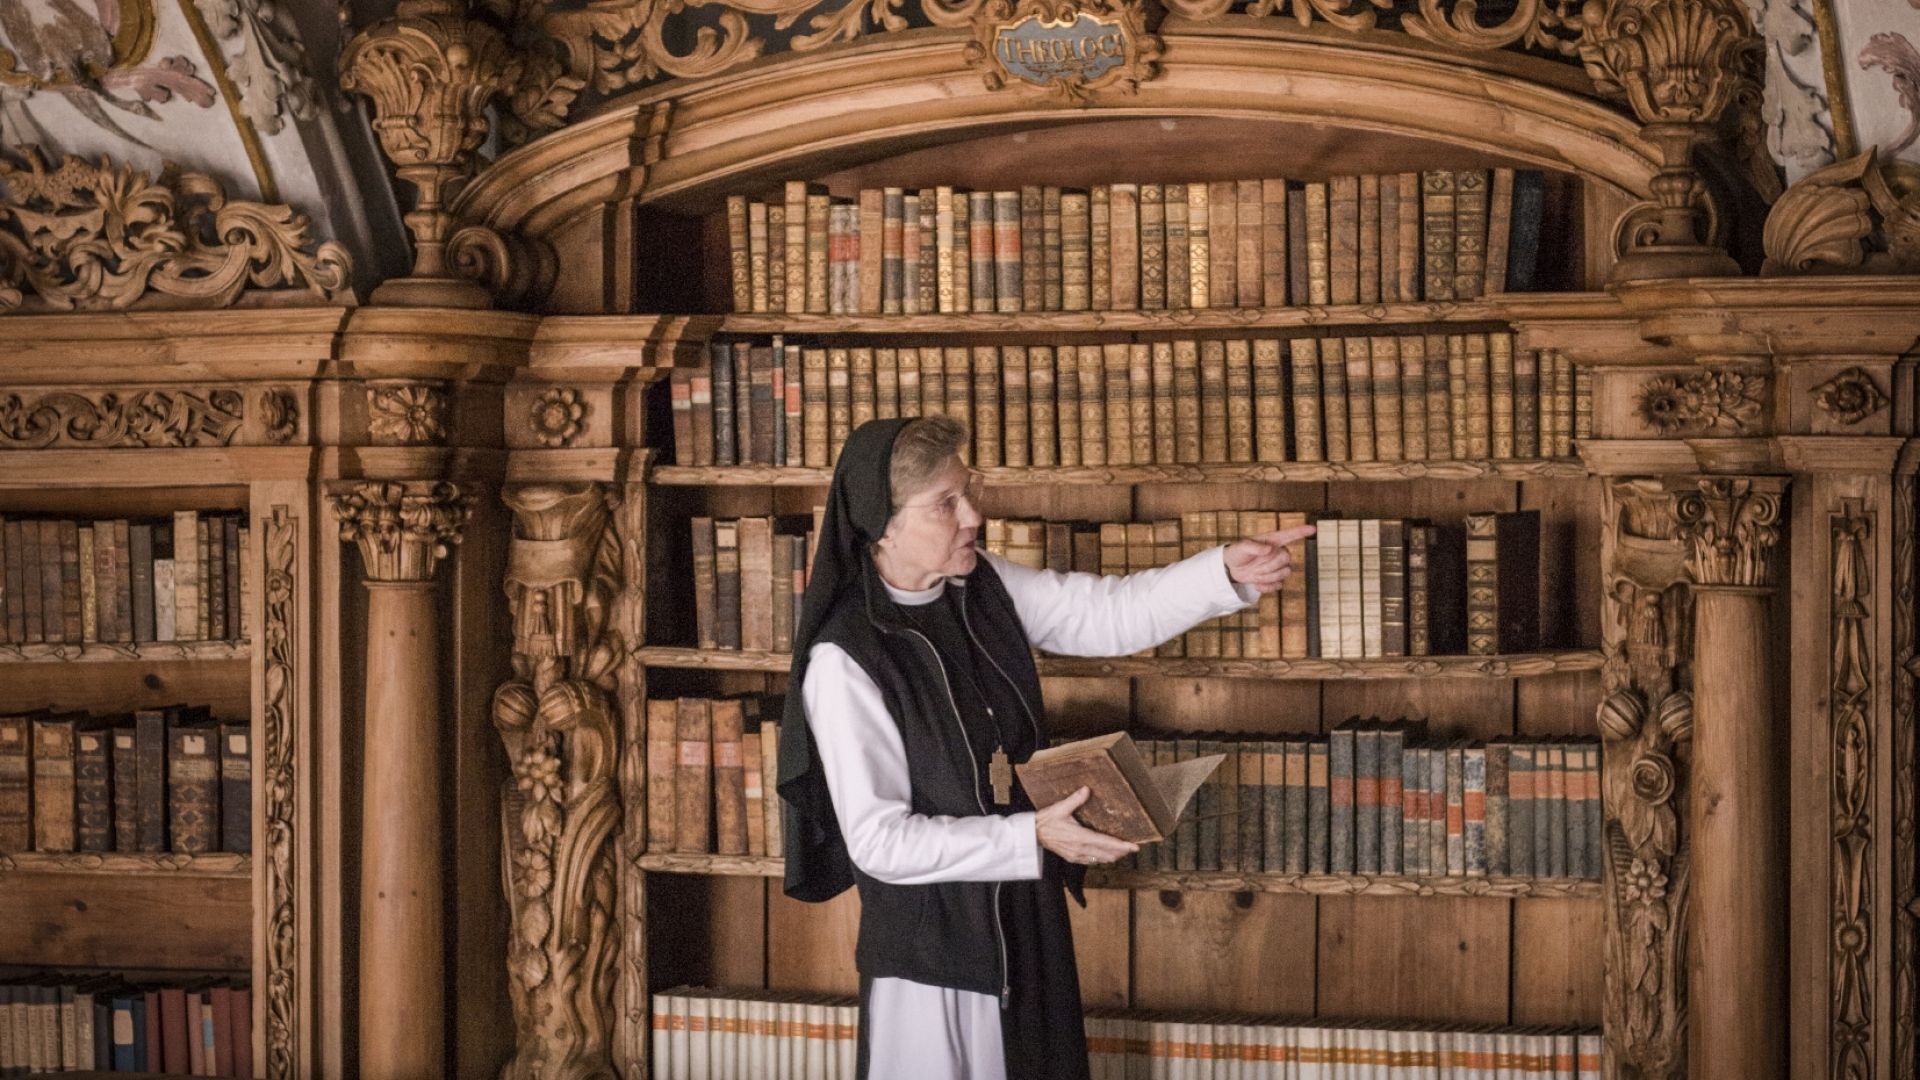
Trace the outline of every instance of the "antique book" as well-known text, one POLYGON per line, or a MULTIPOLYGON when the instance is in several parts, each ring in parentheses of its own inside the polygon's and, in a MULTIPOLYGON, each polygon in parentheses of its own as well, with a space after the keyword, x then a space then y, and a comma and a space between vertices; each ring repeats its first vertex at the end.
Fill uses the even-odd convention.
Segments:
POLYGON ((794 313, 807 312, 808 264, 808 196, 813 193, 810 185, 803 181, 787 181, 784 186, 784 231, 783 235, 784 311, 794 313))
POLYGON ((1539 170, 1516 170, 1513 181, 1510 233, 1504 282, 1500 286, 1500 291, 1528 291, 1537 287, 1538 258, 1545 226, 1545 175, 1539 170))
POLYGON ((1201 785, 1194 798, 1194 813, 1191 823, 1193 833, 1192 868, 1199 871, 1218 871, 1220 867, 1220 832, 1222 809, 1220 778, 1231 766, 1231 758, 1223 753, 1221 741, 1203 736, 1193 740, 1192 753, 1183 755, 1190 758, 1217 756, 1221 758, 1221 765, 1201 785))
POLYGON ((1091 241, 1090 196, 1086 191, 1062 191, 1061 196, 1061 309, 1068 311, 1086 311, 1091 305, 1091 241))
POLYGON ((681 465, 695 465, 692 402, 692 370, 688 368, 675 368, 669 372, 669 398, 672 422, 674 457, 675 463, 681 465))
POLYGON ((974 311, 972 294, 973 262, 970 192, 956 191, 952 202, 953 254, 952 268, 953 272, 952 297, 955 312, 965 313, 974 311))
MULTIPOLYGON (((112 520, 112 538, 108 570, 111 587, 109 591, 112 602, 112 618, 103 638, 117 642, 130 642, 135 640, 133 614, 134 590, 134 571, 131 544, 131 522, 123 517, 112 520)), ((245 630, 244 619, 233 636, 241 636, 245 630)))
POLYGON ((1082 465, 1081 398, 1079 364, 1079 347, 1072 345, 1062 345, 1051 351, 1054 357, 1054 425, 1056 436, 1057 465, 1069 467, 1082 465))
POLYGON ((70 852, 76 850, 76 789, 75 756, 76 725, 85 719, 85 713, 64 713, 53 715, 38 714, 32 718, 32 806, 33 850, 45 852, 70 852))
POLYGON ((1403 172, 1398 174, 1399 200, 1397 277, 1400 302, 1414 302, 1422 299, 1422 271, 1424 260, 1422 225, 1422 182, 1420 173, 1403 172))
POLYGON ((1267 867, 1268 872, 1306 873, 1309 824, 1308 796, 1309 792, 1308 775, 1309 742, 1298 738, 1287 738, 1279 741, 1283 763, 1281 781, 1283 848, 1281 862, 1267 867))
POLYGON ((719 854, 747 854, 747 835, 743 754, 741 745, 744 732, 744 714, 741 700, 737 698, 718 698, 709 703, 713 805, 713 850, 719 854))
POLYGON ((1463 871, 1468 876, 1485 877, 1489 871, 1486 838, 1486 751, 1482 746, 1466 746, 1461 749, 1463 871))
POLYGON ((696 640, 699 649, 718 648, 718 627, 717 572, 715 562, 715 523, 712 517, 696 516, 690 522, 690 554, 694 596, 696 640))
POLYGON ((39 551, 42 521, 21 522, 21 557, 23 580, 23 601, 24 633, 21 640, 28 642, 40 642, 49 640, 45 635, 44 572, 39 551))
POLYGON ((1309 636, 1310 655, 1327 658, 1341 658, 1338 593, 1339 540, 1337 524, 1324 516, 1316 523, 1317 533, 1308 542, 1308 562, 1307 571, 1310 613, 1309 636))
POLYGON ((1237 191, 1235 268, 1236 304, 1242 307, 1261 307, 1264 300, 1265 278, 1263 243, 1265 230, 1262 182, 1258 180, 1243 180, 1235 182, 1237 191))
POLYGON ((70 643, 80 643, 83 639, 83 620, 79 560, 79 530, 77 521, 69 520, 59 521, 59 548, 60 552, 59 573, 63 640, 70 643))
POLYGON ((1022 220, 1021 192, 1004 190, 993 192, 993 255, 995 272, 994 291, 995 310, 1002 313, 1017 313, 1023 310, 1025 257, 1021 234, 1022 220))
POLYGON ((1537 350, 1514 347, 1513 355, 1513 457, 1525 459, 1541 457, 1539 354, 1537 350))
POLYGON ((715 465, 716 427, 713 390, 713 372, 710 364, 694 370, 688 375, 690 426, 692 438, 690 463, 697 466, 715 465))
POLYGON ((1210 240, 1209 259, 1208 306, 1216 308, 1234 307, 1237 302, 1238 225, 1237 184, 1233 181, 1215 181, 1208 185, 1208 203, 1210 240))
POLYGON ((73 756, 75 807, 75 850, 86 852, 108 852, 114 849, 113 820, 113 796, 111 780, 111 729, 109 721, 90 719, 76 722, 73 738, 73 756))
POLYGON ((746 312, 753 310, 752 299, 747 199, 742 195, 731 195, 726 198, 730 273, 733 311, 746 312))
POLYGON ((995 311, 997 306, 996 219, 993 193, 984 191, 968 192, 968 238, 970 311, 978 313, 995 311))
POLYGON ((1511 241, 1515 178, 1515 170, 1508 168, 1494 168, 1491 173, 1484 252, 1484 274, 1480 296, 1506 291, 1509 251, 1511 241))
POLYGON ((647 787, 646 849, 654 852, 675 851, 676 837, 674 815, 678 744, 678 703, 672 699, 651 699, 646 704, 646 757, 645 764, 647 787))
POLYGON ((1101 358, 1105 432, 1104 463, 1111 465, 1133 465, 1134 436, 1132 426, 1131 376, 1129 351, 1126 343, 1109 343, 1102 346, 1082 346, 1083 359, 1088 349, 1095 349, 1101 358))
POLYGON ((1269 307, 1282 307, 1288 303, 1288 187, 1286 179, 1269 178, 1261 180, 1261 205, 1259 250, 1261 275, 1260 304, 1269 307))
POLYGON ((1049 185, 1042 188, 1042 246, 1043 310, 1057 311, 1062 309, 1063 293, 1061 187, 1049 185))
POLYGON ((1277 339, 1261 338, 1252 343, 1252 379, 1255 453, 1254 460, 1274 462, 1287 461, 1286 432, 1289 408, 1286 393, 1285 379, 1286 365, 1281 354, 1281 344, 1277 339))
POLYGON ((174 853, 201 854, 219 850, 221 814, 219 727, 210 720, 183 717, 168 724, 166 776, 169 833, 171 849, 174 853))
MULTIPOLYGON (((1292 572, 1280 589, 1280 656, 1291 659, 1309 657, 1307 634, 1309 615, 1308 605, 1307 538, 1294 541, 1288 548, 1292 572)), ((1306 512, 1284 511, 1277 515, 1277 526, 1281 529, 1293 529, 1307 524, 1306 512)))
POLYGON ((1325 460, 1321 437, 1321 397, 1318 347, 1314 338, 1295 337, 1288 340, 1290 387, 1293 427, 1293 458, 1298 461, 1315 462, 1325 460))
POLYGON ((28 642, 25 614, 25 572, 22 560, 24 541, 21 522, 16 519, 0 522, 0 566, 4 567, 5 594, 4 609, 6 640, 13 643, 24 643, 28 642))
POLYGON ((1336 304, 1351 304, 1358 301, 1360 229, 1360 211, 1359 178, 1352 176, 1334 177, 1328 184, 1329 288, 1329 302, 1336 304))
MULTIPOLYGON (((135 852, 139 850, 138 818, 139 810, 139 764, 136 729, 129 716, 120 721, 110 732, 113 839, 113 850, 120 852, 135 852)), ((4 822, 6 764, 0 759, 0 822, 4 822)), ((8 718, 0 716, 0 756, 4 755, 6 743, 5 726, 8 718)), ((0 838, 0 850, 10 850, 4 838, 0 838)), ((4 825, 0 823, 0 832, 4 832, 4 825)))
POLYGON ((1228 461, 1227 371, 1225 343, 1217 339, 1200 342, 1199 370, 1201 461, 1208 463, 1223 463, 1228 461))
POLYGON ((1455 457, 1452 449, 1453 427, 1451 416, 1452 391, 1450 377, 1451 353, 1448 334, 1425 334, 1424 341, 1427 401, 1427 460, 1449 460, 1455 457))
POLYGON ((185 707, 173 706, 161 709, 138 710, 134 713, 135 795, 135 850, 143 852, 159 852, 169 849, 168 762, 169 733, 177 717, 185 715, 185 707))
POLYGON ((1463 300, 1477 298, 1482 295, 1485 286, 1488 219, 1489 174, 1487 170, 1461 170, 1455 172, 1455 275, 1454 298, 1463 300))
MULTIPOLYGON (((942 313, 953 313, 957 311, 955 297, 956 262, 959 254, 955 245, 955 192, 951 186, 940 186, 935 188, 936 299, 938 311, 942 313)), ((969 265, 963 272, 970 274, 971 269, 969 265)))
POLYGON ((220 783, 220 851, 250 854, 252 848, 252 762, 250 725, 244 721, 221 723, 218 728, 220 783))
POLYGON ((1360 518, 1359 579, 1361 634, 1360 651, 1357 655, 1370 658, 1382 656, 1382 578, 1380 540, 1381 518, 1360 518))
POLYGON ((782 701, 778 696, 768 699, 759 733, 761 752, 762 786, 767 795, 765 821, 766 850, 770 854, 784 852, 783 802, 777 796, 777 781, 780 726, 777 722, 782 710, 782 701))
POLYGON ((1095 185, 1089 192, 1089 300, 1091 310, 1109 310, 1112 306, 1111 275, 1111 191, 1108 185, 1095 185))
POLYGON ((1399 352, 1400 339, 1393 336, 1377 335, 1366 339, 1371 364, 1371 397, 1375 459, 1382 461, 1398 461, 1406 459, 1402 428, 1404 403, 1399 352))
POLYGON ((803 457, 801 462, 808 468, 824 469, 831 464, 829 368, 828 350, 817 347, 807 347, 802 350, 802 418, 801 433, 803 457))
POLYGON ((1355 832, 1356 804, 1355 778, 1356 760, 1356 720, 1351 718, 1336 726, 1329 734, 1327 742, 1328 857, 1325 872, 1336 874, 1353 874, 1356 869, 1355 832))
POLYGON ((1189 801, 1225 759, 1217 754, 1168 765, 1148 765, 1129 735, 1119 732, 1040 749, 1027 761, 1014 766, 1020 783, 1036 806, 1049 806, 1084 786, 1090 789, 1089 798, 1075 814, 1076 820, 1091 829, 1137 844, 1158 843, 1172 834, 1189 801))
POLYGON ((1455 740, 1445 750, 1445 856, 1446 873, 1450 876, 1464 876, 1466 872, 1465 801, 1465 762, 1466 740, 1455 740))
MULTIPOLYGON (((787 312, 788 262, 786 256, 788 239, 787 230, 788 222, 785 203, 767 204, 767 276, 768 280, 767 311, 773 313, 787 312)), ((804 223, 802 223, 801 246, 804 247, 804 223)), ((796 311, 805 310, 803 306, 792 309, 796 311)))
POLYGON ((153 625, 153 641, 174 641, 180 638, 177 616, 176 582, 174 561, 168 554, 172 548, 171 527, 164 522, 149 527, 150 548, 155 557, 150 560, 151 602, 153 625))
POLYGON ((1368 337, 1355 336, 1341 339, 1344 356, 1347 396, 1349 461, 1372 461, 1376 459, 1376 447, 1373 429, 1374 408, 1371 352, 1368 337))
POLYGON ((1407 641, 1406 588, 1407 567, 1406 546, 1407 522, 1396 519, 1383 519, 1379 526, 1380 656, 1409 656, 1407 641))
POLYGON ((1188 208, 1187 212, 1189 261, 1189 307, 1204 308, 1211 306, 1212 227, 1211 196, 1209 184, 1196 182, 1187 184, 1188 208))
POLYGON ((1356 873, 1369 875, 1381 873, 1381 808, 1381 722, 1376 718, 1350 720, 1353 744, 1353 812, 1354 816, 1353 869, 1356 873))
POLYGON ((1241 337, 1224 342, 1225 358, 1225 398, 1227 433, 1227 461, 1243 463, 1254 461, 1255 433, 1255 407, 1252 362, 1250 342, 1241 337))
POLYGON ((973 452, 970 462, 982 468, 997 467, 1001 464, 1002 433, 1000 388, 1002 379, 999 349, 990 345, 976 345, 971 348, 970 377, 971 431, 973 439, 973 452))
POLYGON ((1326 740, 1313 740, 1302 744, 1306 752, 1307 827, 1306 842, 1306 872, 1312 874, 1330 873, 1330 790, 1329 763, 1330 743, 1326 740))
POLYGON ((1324 338, 1319 340, 1320 389, 1323 402, 1322 417, 1322 434, 1326 461, 1341 462, 1352 460, 1349 432, 1349 394, 1344 343, 1341 338, 1324 338))
POLYGON ((1466 457, 1473 460, 1484 460, 1492 456, 1491 437, 1491 380, 1488 335, 1480 333, 1463 334, 1465 361, 1464 368, 1466 457))
POLYGON ((1277 873, 1284 872, 1288 823, 1286 817, 1286 743, 1278 738, 1248 742, 1242 749, 1242 800, 1244 804, 1250 790, 1258 801, 1259 845, 1250 853, 1243 833, 1243 871, 1277 873), (1256 763, 1251 771, 1251 789, 1248 788, 1248 760, 1256 763))
MULTIPOLYGON (((821 190, 809 190, 805 197, 805 280, 804 309, 806 313, 823 314, 830 312, 830 230, 832 205, 831 196, 821 190)), ((789 298, 789 311, 793 310, 791 292, 789 298)), ((792 210, 790 205, 789 212, 790 223, 792 210)))
POLYGON ((1287 296, 1289 305, 1302 306, 1309 304, 1310 292, 1308 268, 1307 191, 1305 186, 1293 186, 1287 191, 1286 248, 1287 296))
POLYGON ((770 649, 776 653, 790 652, 794 627, 794 613, 791 601, 791 583, 797 566, 804 572, 804 553, 796 554, 794 546, 797 537, 777 533, 771 536, 772 565, 770 578, 771 632, 770 649))
POLYGON ((1115 310, 1133 310, 1141 307, 1141 244, 1138 184, 1116 183, 1109 187, 1110 270, 1111 308, 1115 310))
POLYGON ((859 309, 861 284, 860 235, 859 223, 861 208, 856 202, 836 202, 830 207, 829 228, 829 312, 837 314, 857 313, 859 309))
POLYGON ((1467 335, 1453 334, 1447 336, 1448 378, 1448 412, 1450 419, 1451 457, 1457 460, 1468 460, 1472 458, 1468 431, 1470 406, 1469 393, 1467 335))
POLYGON ((1139 307, 1143 309, 1162 309, 1166 307, 1166 284, 1167 278, 1164 186, 1159 184, 1140 184, 1138 192, 1138 235, 1140 266, 1139 307))
POLYGON ((1150 355, 1149 364, 1151 404, 1150 408, 1153 444, 1153 462, 1161 464, 1176 463, 1178 429, 1175 374, 1175 348, 1171 341, 1155 341, 1148 346, 1150 355))
POLYGON ((946 351, 941 347, 929 345, 918 349, 919 415, 947 414, 948 410, 947 402, 948 384, 946 362, 946 351))
MULTIPOLYGON (((786 344, 777 335, 776 362, 780 363, 782 404, 781 463, 788 466, 802 466, 806 458, 806 427, 805 366, 804 351, 799 345, 786 344)), ((824 460, 824 445, 821 449, 824 460)))
POLYGON ((1378 784, 1380 841, 1380 872, 1388 874, 1401 874, 1405 872, 1403 862, 1403 842, 1404 824, 1402 791, 1405 748, 1410 735, 1418 736, 1422 725, 1401 719, 1383 724, 1379 730, 1378 784))
POLYGON ((1515 433, 1517 411, 1515 362, 1513 337, 1510 333, 1496 332, 1487 335, 1489 391, 1489 442, 1490 456, 1496 459, 1509 459, 1515 457, 1516 442, 1515 433))
POLYGON ((95 542, 96 524, 89 524, 78 529, 78 558, 80 589, 81 642, 95 642, 100 640, 100 602, 98 585, 102 576, 98 572, 100 560, 111 560, 111 525, 107 525, 97 550, 95 542))
MULTIPOLYGON (((1167 566, 1179 561, 1184 557, 1185 543, 1182 530, 1182 522, 1178 519, 1167 519, 1154 522, 1151 526, 1153 546, 1152 567, 1167 566)), ((1155 655, 1177 657, 1184 655, 1185 634, 1162 643, 1155 651, 1155 655)))
POLYGON ((739 745, 740 751, 744 817, 746 835, 744 853, 757 856, 770 854, 766 846, 766 795, 764 765, 761 759, 762 749, 757 702, 749 699, 743 701, 742 705, 752 705, 751 714, 745 717, 745 725, 739 745))
POLYGON ((1399 872, 1407 876, 1424 876, 1426 872, 1426 798, 1427 766, 1424 747, 1405 746, 1402 753, 1401 782, 1401 844, 1399 872))
MULTIPOLYGON (((1554 385, 1552 403, 1555 415, 1555 456, 1567 457, 1573 454, 1572 444, 1575 412, 1574 376, 1570 356, 1558 350, 1554 350, 1554 385)), ((1590 425, 1590 412, 1591 406, 1589 393, 1588 398, 1588 415, 1584 422, 1590 425)))
POLYGON ((1357 300, 1361 303, 1380 303, 1380 275, 1382 263, 1382 236, 1380 176, 1370 174, 1358 177, 1358 242, 1357 247, 1358 265, 1357 300))
POLYGON ((1162 186, 1165 237, 1164 272, 1165 307, 1170 308, 1190 308, 1192 304, 1191 279, 1191 244, 1189 230, 1189 206, 1188 185, 1175 183, 1162 186))
POLYGON ((1324 305, 1332 302, 1332 245, 1330 219, 1330 191, 1328 182, 1311 182, 1305 185, 1306 221, 1305 227, 1307 260, 1308 302, 1315 305, 1324 305))
POLYGON ((1511 745, 1504 741, 1492 741, 1485 746, 1485 788, 1484 841, 1486 853, 1486 871, 1489 876, 1506 877, 1512 873, 1508 839, 1510 758, 1511 745))
POLYGON ((1367 655, 1365 648, 1367 619, 1364 595, 1364 572, 1365 558, 1363 550, 1362 523, 1361 519, 1344 519, 1334 523, 1338 541, 1337 602, 1339 606, 1339 656, 1350 659, 1361 658, 1367 655))
MULTIPOLYGON (((1590 368, 1570 368, 1572 384, 1570 393, 1572 414, 1570 439, 1591 439, 1593 416, 1592 372, 1590 368)), ((1570 440, 1567 453, 1572 453, 1570 440)))
POLYGON ((1405 612, 1407 645, 1406 656, 1431 656, 1428 562, 1428 542, 1431 527, 1421 522, 1408 522, 1404 530, 1405 553, 1405 612))
POLYGON ((736 385, 735 346, 727 342, 714 342, 709 345, 711 396, 713 411, 713 464, 723 466, 737 464, 738 437, 737 432, 740 414, 736 385))
POLYGON ((826 392, 827 412, 828 465, 836 462, 852 429, 851 374, 851 352, 849 348, 835 346, 827 349, 826 392))
POLYGON ((220 520, 204 513, 197 522, 201 532, 203 606, 206 613, 205 626, 201 636, 205 640, 215 640, 224 636, 226 599, 224 569, 224 533, 220 520))
POLYGON ((715 609, 715 626, 719 649, 741 649, 742 636, 741 615, 739 531, 737 519, 716 519, 714 523, 715 609))
POLYGON ((1512 877, 1531 878, 1536 874, 1533 854, 1535 788, 1534 769, 1534 744, 1518 741, 1508 746, 1508 792, 1507 871, 1512 877))
POLYGON ((1474 655, 1527 652, 1539 647, 1539 566, 1540 520, 1538 511, 1509 512, 1468 514, 1466 522, 1468 653, 1474 655))
POLYGON ((1428 459, 1428 392, 1426 377, 1425 337, 1418 334, 1407 334, 1392 338, 1398 354, 1401 450, 1403 460, 1423 461, 1428 459))
POLYGON ((736 521, 740 584, 740 621, 741 649, 759 651, 771 650, 773 646, 773 598, 772 518, 767 517, 743 517, 736 521))
POLYGON ((1399 288, 1399 239, 1400 175, 1391 173, 1378 176, 1378 252, 1377 269, 1379 277, 1378 295, 1381 302, 1391 304, 1401 300, 1399 288))
POLYGON ((8 714, 0 716, 0 854, 33 850, 33 784, 31 742, 33 735, 30 714, 8 714))
POLYGON ((1202 393, 1198 341, 1184 339, 1172 342, 1172 367, 1175 433, 1175 461, 1185 464, 1202 462, 1202 393))
POLYGON ((1424 300, 1455 300, 1455 269, 1456 211, 1455 174, 1447 169, 1421 173, 1424 300))
POLYGON ((1127 358, 1127 378, 1129 386, 1130 421, 1132 442, 1131 463, 1137 465, 1152 464, 1155 458, 1154 410, 1151 349, 1147 343, 1134 342, 1124 346, 1127 358))
MULTIPOLYGON (((849 431, 856 429, 876 416, 876 367, 875 351, 871 347, 857 346, 848 350, 848 391, 849 431)), ((832 388, 831 368, 832 360, 830 353, 830 396, 832 388)))
POLYGON ((1026 349, 1026 372, 1028 415, 1029 465, 1038 468, 1052 467, 1059 462, 1056 411, 1056 371, 1055 350, 1052 346, 1036 345, 1026 349))
MULTIPOLYGON (((1546 761, 1544 772, 1547 788, 1544 803, 1546 827, 1545 831, 1546 845, 1545 876, 1559 878, 1569 877, 1567 834, 1567 765, 1565 744, 1558 742, 1550 742, 1543 745, 1546 761)), ((1541 871, 1542 862, 1540 849, 1536 843, 1536 873, 1541 871)), ((1540 835, 1538 829, 1540 818, 1536 815, 1536 840, 1540 835)), ((1540 765, 1537 751, 1536 766, 1540 765)))
POLYGON ((1022 310, 1034 312, 1045 310, 1044 223, 1043 189, 1039 186, 1025 185, 1020 188, 1020 209, 1022 310))
POLYGON ((1107 414, 1105 398, 1106 374, 1102 346, 1088 344, 1075 347, 1078 396, 1080 407, 1080 463, 1084 465, 1107 465, 1107 414))
POLYGON ((878 347, 873 350, 873 417, 883 419, 900 417, 899 368, 899 349, 892 347, 878 347))
MULTIPOLYGON (((999 346, 995 359, 1000 380, 999 389, 998 414, 1001 432, 997 442, 999 463, 1008 467, 1025 468, 1031 464, 1029 450, 1031 415, 1029 392, 1028 348, 1023 345, 999 346)), ((981 365, 976 358, 976 369, 981 365)))
MULTIPOLYGON (((768 206, 755 200, 747 205, 748 212, 749 304, 747 310, 759 313, 768 311, 769 276, 768 271, 768 206)), ((877 237, 880 231, 877 223, 872 235, 877 237)), ((874 249, 877 257, 879 249, 877 244, 874 249)))
POLYGON ((938 313, 938 246, 937 242, 938 212, 937 190, 931 187, 919 189, 919 236, 917 279, 917 312, 923 314, 938 313))
POLYGON ((705 853, 712 850, 712 769, 711 748, 712 726, 709 700, 684 696, 676 702, 678 747, 675 759, 674 851, 686 853, 705 853))
POLYGON ((1448 767, 1451 748, 1447 743, 1428 747, 1425 755, 1428 767, 1427 786, 1427 810, 1426 814, 1428 845, 1426 861, 1427 873, 1432 876, 1444 876, 1450 873, 1447 829, 1449 780, 1448 767))
POLYGON ((1459 655, 1467 652, 1467 605, 1468 573, 1465 532, 1462 528, 1449 525, 1428 526, 1427 546, 1428 576, 1429 637, 1430 655, 1459 655))

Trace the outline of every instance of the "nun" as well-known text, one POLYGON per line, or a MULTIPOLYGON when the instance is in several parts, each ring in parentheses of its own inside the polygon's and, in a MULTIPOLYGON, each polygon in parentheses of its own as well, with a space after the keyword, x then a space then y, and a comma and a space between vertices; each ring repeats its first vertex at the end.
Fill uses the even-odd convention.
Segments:
POLYGON ((795 640, 780 752, 778 789, 785 805, 785 893, 819 903, 855 886, 862 904, 855 958, 860 977, 859 1076, 868 1080, 1082 1080, 1089 1067, 1065 893, 1079 894, 1085 868, 1135 852, 1136 845, 1085 828, 1072 817, 1087 790, 1046 807, 1032 806, 1011 767, 1047 745, 1049 731, 1032 649, 1078 656, 1129 655, 1171 639, 1204 620, 1238 611, 1279 586, 1291 571, 1285 546, 1313 532, 1310 526, 1242 539, 1167 566, 1122 577, 1034 570, 979 550, 981 479, 960 460, 969 432, 954 418, 875 419, 852 432, 837 463, 795 640))

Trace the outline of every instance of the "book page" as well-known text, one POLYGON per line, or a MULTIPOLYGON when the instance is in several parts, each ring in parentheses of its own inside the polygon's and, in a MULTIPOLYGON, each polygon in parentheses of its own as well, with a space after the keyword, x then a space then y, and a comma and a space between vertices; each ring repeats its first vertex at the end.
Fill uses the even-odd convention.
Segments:
POLYGON ((1148 769, 1148 774, 1170 813, 1171 818, 1177 819, 1198 789, 1225 759, 1225 755, 1213 754, 1178 763, 1155 766, 1148 769))

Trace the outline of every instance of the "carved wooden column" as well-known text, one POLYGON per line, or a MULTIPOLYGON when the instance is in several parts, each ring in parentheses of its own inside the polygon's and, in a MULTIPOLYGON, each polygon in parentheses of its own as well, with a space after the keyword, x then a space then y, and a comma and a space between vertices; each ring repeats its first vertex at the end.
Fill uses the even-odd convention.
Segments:
POLYGON ((413 1080, 444 1076, 444 937, 440 795, 441 666, 435 569, 461 535, 471 500, 450 483, 362 483, 333 499, 343 540, 354 542, 361 553, 368 596, 360 916, 360 1075, 368 1080, 413 1080))
POLYGON ((1785 718, 1776 715, 1771 601, 1778 568, 1784 477, 1714 477, 1676 492, 1674 514, 1694 589, 1694 731, 1690 819, 1696 890, 1689 954, 1693 1077, 1764 1080, 1785 1076, 1785 979, 1780 967, 1786 946, 1786 890, 1785 801, 1775 775, 1786 740, 1785 718))

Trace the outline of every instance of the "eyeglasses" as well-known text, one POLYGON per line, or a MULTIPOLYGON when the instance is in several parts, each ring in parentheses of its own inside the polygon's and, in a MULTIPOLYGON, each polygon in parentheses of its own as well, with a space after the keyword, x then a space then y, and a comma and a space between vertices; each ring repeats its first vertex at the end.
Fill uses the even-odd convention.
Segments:
POLYGON ((902 504, 898 509, 923 509, 939 520, 952 520, 958 517, 960 501, 964 498, 967 503, 977 511, 981 508, 985 484, 984 478, 980 474, 971 472, 963 490, 954 492, 940 499, 928 502, 902 504))

